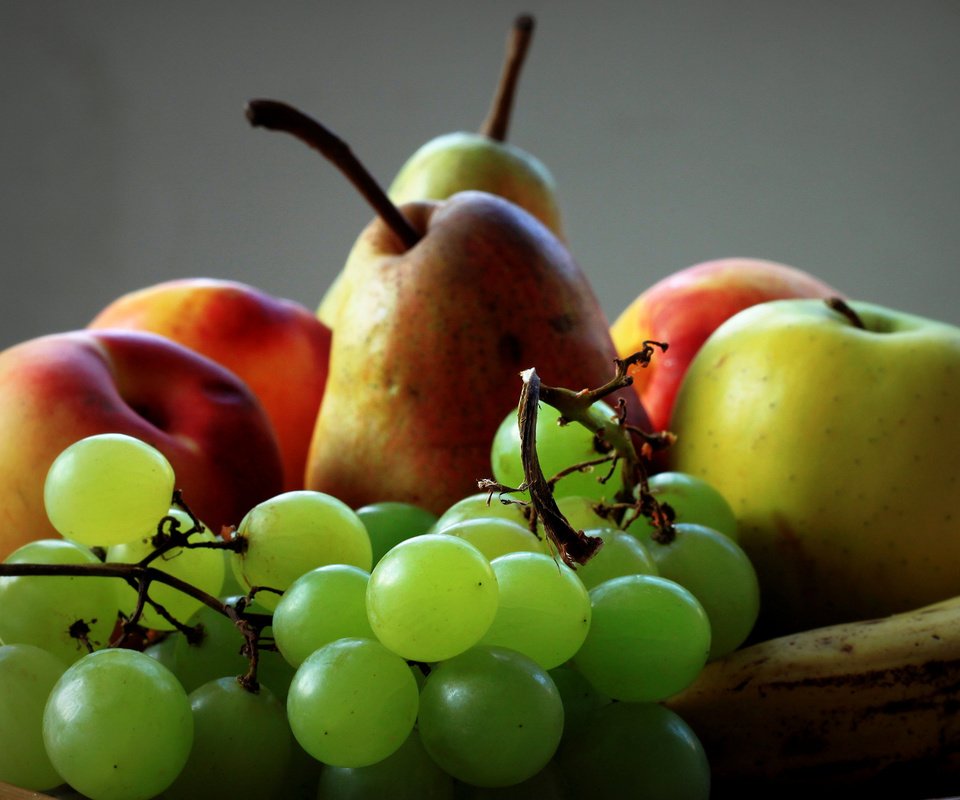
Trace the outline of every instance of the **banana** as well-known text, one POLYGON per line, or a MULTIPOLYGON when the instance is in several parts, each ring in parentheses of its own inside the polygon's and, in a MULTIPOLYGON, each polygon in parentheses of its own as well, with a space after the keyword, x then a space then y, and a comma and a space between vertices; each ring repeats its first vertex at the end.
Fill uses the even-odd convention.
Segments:
POLYGON ((769 640, 746 647, 708 665, 691 688, 665 702, 691 726, 705 746, 715 783, 714 796, 747 797, 753 789, 762 797, 810 796, 814 791, 818 800, 838 787, 873 788, 870 796, 906 798, 960 793, 960 596, 942 602, 880 619, 839 624, 769 640))

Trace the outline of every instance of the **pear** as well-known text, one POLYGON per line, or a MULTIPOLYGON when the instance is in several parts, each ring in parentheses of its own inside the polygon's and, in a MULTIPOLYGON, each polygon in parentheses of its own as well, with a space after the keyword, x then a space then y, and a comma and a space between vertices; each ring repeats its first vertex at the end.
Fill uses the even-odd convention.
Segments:
POLYGON ((429 141, 416 151, 401 168, 388 190, 388 195, 397 204, 424 199, 444 199, 462 190, 477 189, 500 195, 525 208, 561 237, 563 233, 554 180, 546 166, 534 156, 506 141, 508 128, 518 79, 534 29, 534 17, 522 14, 514 21, 499 82, 487 117, 478 133, 460 131, 443 134, 429 141))
MULTIPOLYGON (((535 24, 533 16, 521 15, 515 19, 508 41, 506 55, 497 87, 487 116, 479 132, 458 131, 442 134, 424 144, 402 166, 388 189, 389 198, 396 204, 429 199, 442 200, 462 190, 475 189, 500 195, 523 207, 539 219, 557 235, 563 237, 562 219, 556 198, 555 180, 545 165, 533 155, 506 141, 516 87, 535 24)), ((320 301, 317 315, 326 324, 330 325, 349 285, 340 273, 320 301)))
MULTIPOLYGON (((370 177, 338 163, 379 212, 354 245, 343 272, 352 287, 336 317, 325 395, 311 441, 305 480, 307 488, 333 494, 354 507, 385 500, 409 502, 438 514, 464 496, 476 492, 477 480, 491 476, 490 449, 495 431, 506 414, 519 403, 521 370, 534 366, 545 383, 576 389, 599 387, 612 377, 616 355, 604 314, 587 279, 563 242, 532 214, 504 198, 483 191, 462 191, 443 201, 420 201, 396 207, 374 193, 370 177)), ((341 142, 319 141, 327 130, 285 105, 255 100, 248 113, 253 124, 293 133, 328 155, 344 156, 350 151, 341 142)), ((649 429, 646 417, 633 390, 622 390, 629 423, 649 429)))
POLYGON ((615 356, 603 313, 587 280, 561 241, 527 211, 493 194, 466 190, 445 200, 404 205, 402 211, 423 238, 409 250, 378 217, 364 230, 344 269, 354 288, 339 313, 331 350, 329 379, 309 451, 306 487, 328 492, 355 506, 386 499, 415 503, 438 514, 463 497, 476 491, 477 480, 491 475, 490 446, 499 422, 518 404, 521 371, 534 365, 546 384, 576 388, 597 387, 611 378, 615 356))

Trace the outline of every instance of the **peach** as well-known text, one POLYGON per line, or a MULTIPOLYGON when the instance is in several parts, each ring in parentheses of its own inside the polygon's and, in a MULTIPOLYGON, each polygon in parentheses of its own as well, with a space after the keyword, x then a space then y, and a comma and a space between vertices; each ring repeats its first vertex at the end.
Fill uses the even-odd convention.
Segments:
POLYGON ((100 312, 88 326, 93 329, 118 328, 148 331, 167 337, 225 366, 246 382, 261 403, 273 427, 283 460, 285 491, 303 488, 307 452, 326 383, 331 330, 304 306, 238 282, 206 278, 191 278, 162 282, 119 297, 100 312))
POLYGON ((649 367, 633 369, 634 387, 656 431, 668 429, 675 397, 691 360, 711 333, 725 320, 744 308, 770 300, 796 298, 818 298, 842 295, 837 290, 807 272, 773 261, 745 258, 726 258, 701 263, 681 270, 657 282, 640 294, 611 325, 610 331, 619 356, 624 357, 641 349, 645 340, 665 341, 669 346, 666 352, 655 352, 649 367))
POLYGON ((192 510, 216 533, 224 525, 236 525, 253 505, 281 491, 282 473, 279 450, 265 412, 247 386, 226 368, 168 339, 145 332, 98 330, 49 334, 14 345, 0 353, 0 531, 0 560, 28 540, 58 536, 48 519, 43 506, 43 486, 48 469, 57 455, 72 442, 94 433, 121 432, 143 439, 163 452, 175 469, 176 483, 192 510))

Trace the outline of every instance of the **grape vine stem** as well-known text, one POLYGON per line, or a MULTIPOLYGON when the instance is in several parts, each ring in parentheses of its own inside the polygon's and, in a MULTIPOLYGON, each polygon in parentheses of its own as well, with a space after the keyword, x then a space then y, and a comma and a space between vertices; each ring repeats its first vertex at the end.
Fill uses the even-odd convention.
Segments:
POLYGON ((512 489, 487 478, 478 482, 478 487, 485 491, 507 493, 526 490, 530 494, 534 525, 539 518, 564 563, 572 567, 585 564, 603 544, 599 537, 590 537, 572 527, 560 511, 553 495, 553 485, 564 474, 601 463, 619 464, 620 485, 615 494, 615 504, 606 507, 620 516, 628 509, 635 509, 651 521, 661 539, 672 537, 672 520, 649 490, 645 457, 668 446, 674 439, 669 432, 649 433, 627 423, 624 403, 619 403, 617 411, 599 428, 590 411, 593 404, 620 389, 632 385, 633 379, 627 372, 632 365, 647 366, 657 350, 664 351, 668 346, 664 343, 649 340, 644 342, 641 350, 624 359, 615 359, 615 374, 608 382, 597 388, 577 391, 542 384, 534 367, 521 372, 522 387, 518 412, 524 480, 523 486, 512 489), (536 450, 536 423, 540 400, 559 410, 561 424, 579 423, 595 434, 613 454, 571 466, 549 480, 543 474, 536 450), (638 450, 634 439, 641 441, 638 450))
POLYGON ((119 563, 115 562, 70 564, 0 563, 0 577, 53 576, 82 576, 123 579, 137 591, 138 597, 134 611, 123 622, 121 635, 111 646, 123 646, 127 637, 136 628, 144 607, 148 604, 161 616, 186 635, 195 644, 202 632, 177 620, 161 605, 149 597, 149 586, 154 583, 167 585, 191 597, 232 621, 244 639, 243 651, 249 661, 249 669, 237 680, 249 691, 258 691, 257 670, 262 631, 271 621, 271 615, 246 612, 246 597, 236 606, 226 603, 188 582, 152 566, 152 562, 174 548, 238 550, 241 545, 240 540, 227 540, 211 542, 190 541, 189 537, 202 530, 202 526, 186 506, 177 490, 172 502, 185 510, 193 522, 192 527, 180 531, 178 519, 166 515, 159 523, 153 540, 155 548, 138 563, 119 563))

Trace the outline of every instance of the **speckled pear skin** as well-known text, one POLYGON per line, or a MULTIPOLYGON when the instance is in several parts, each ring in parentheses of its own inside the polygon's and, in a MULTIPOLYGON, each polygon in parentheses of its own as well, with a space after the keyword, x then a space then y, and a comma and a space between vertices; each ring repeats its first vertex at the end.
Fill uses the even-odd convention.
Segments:
MULTIPOLYGON (((537 218, 560 238, 564 238, 561 213, 557 203, 555 181, 546 166, 532 155, 508 143, 498 141, 477 133, 457 132, 442 135, 431 140, 414 153, 397 174, 388 191, 391 200, 397 205, 424 200, 444 200, 461 191, 471 190, 488 192, 504 198, 520 206, 537 218)), ((350 279, 341 271, 320 301, 317 317, 331 327, 344 296, 349 290, 350 279)))
MULTIPOLYGON (((305 480, 308 488, 332 493, 354 507, 384 499, 411 502, 439 514, 459 498, 476 492, 476 480, 491 476, 490 445, 497 426, 519 401, 522 370, 534 366, 545 384, 577 389, 600 386, 613 376, 615 354, 604 314, 585 275, 562 242, 532 215, 506 200, 487 193, 468 190, 441 202, 418 202, 401 207, 415 229, 425 233, 418 244, 405 253, 399 239, 377 218, 362 232, 343 270, 349 287, 333 323, 334 332, 328 384, 312 440, 305 480)), ((628 404, 630 421, 647 428, 646 417, 630 387, 618 393, 628 404)))

